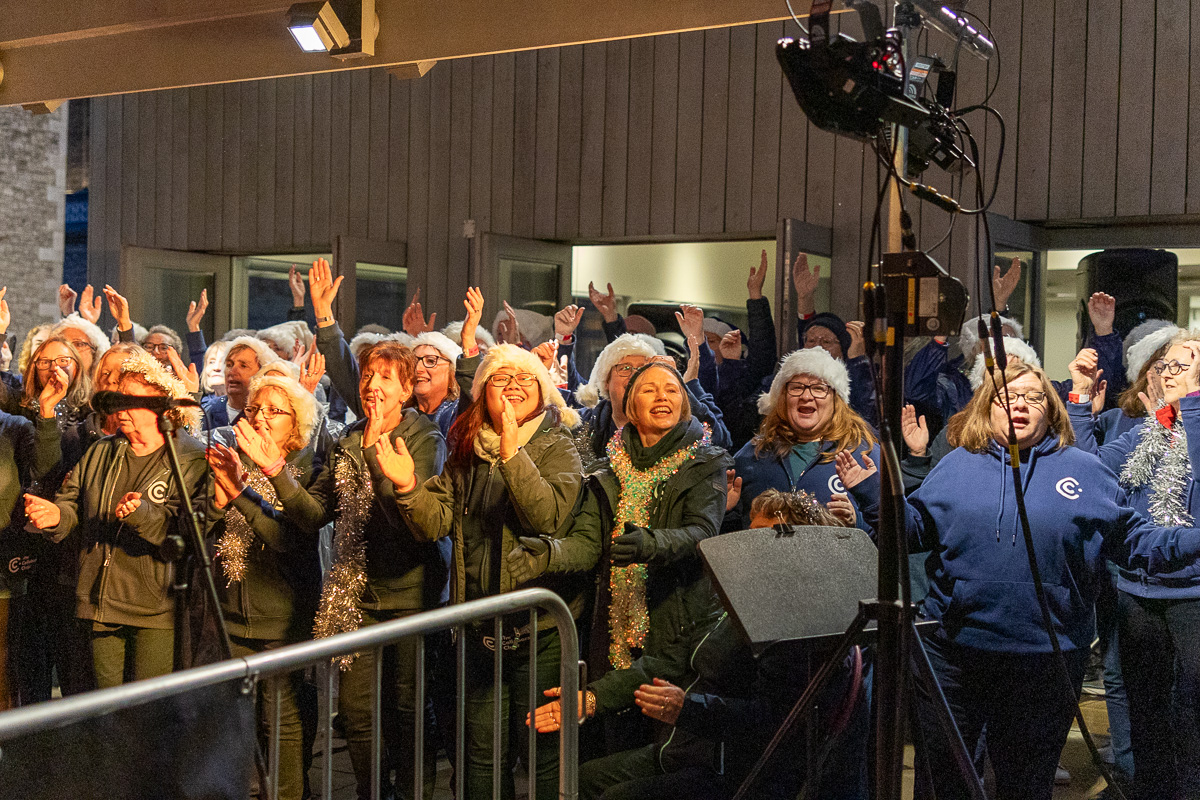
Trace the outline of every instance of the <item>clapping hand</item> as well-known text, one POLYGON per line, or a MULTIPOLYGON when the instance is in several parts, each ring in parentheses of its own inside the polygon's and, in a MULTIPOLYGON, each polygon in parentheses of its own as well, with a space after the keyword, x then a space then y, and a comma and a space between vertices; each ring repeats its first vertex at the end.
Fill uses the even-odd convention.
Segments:
MULTIPOLYGON (((202 290, 198 301, 191 301, 186 315, 186 322, 188 331, 194 333, 200 331, 200 325, 208 307, 207 292, 206 288, 202 290)), ((293 274, 295 271, 294 264, 291 269, 293 274)))
POLYGON ((276 464, 282 456, 282 452, 271 438, 261 435, 244 416, 234 426, 239 449, 264 471, 276 464))
POLYGON ((727 490, 726 511, 728 512, 735 508, 740 500, 743 482, 742 478, 737 476, 734 469, 726 469, 727 485, 727 490))
POLYGON ((420 291, 419 286, 415 292, 412 300, 403 314, 402 323, 404 329, 407 334, 414 337, 418 336, 422 333, 431 331, 435 328, 436 312, 430 315, 427 322, 424 316, 423 309, 419 301, 420 291))
POLYGON ((385 435, 378 439, 375 444, 377 461, 384 476, 393 483, 397 491, 404 492, 412 491, 416 487, 415 464, 403 438, 398 436, 393 443, 391 436, 385 435))

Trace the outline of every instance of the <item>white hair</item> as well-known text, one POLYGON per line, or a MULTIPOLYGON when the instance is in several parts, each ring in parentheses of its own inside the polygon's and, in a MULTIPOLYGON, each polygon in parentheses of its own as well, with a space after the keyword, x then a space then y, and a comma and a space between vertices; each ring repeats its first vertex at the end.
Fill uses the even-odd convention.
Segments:
MULTIPOLYGON (((981 319, 990 326, 990 315, 983 315, 969 319, 963 323, 959 337, 960 349, 967 363, 973 363, 974 356, 979 352, 980 344, 978 333, 978 324, 981 319)), ((1012 318, 1000 316, 1002 327, 1007 327, 1012 331, 1012 335, 1023 340, 1024 336, 1021 324, 1012 318)))
POLYGON ((81 331, 87 338, 93 347, 93 363, 96 363, 109 347, 109 342, 99 327, 83 318, 77 313, 72 313, 53 326, 48 336, 55 336, 72 329, 81 331))
POLYGON ((259 340, 273 344, 290 358, 295 352, 297 341, 296 331, 291 323, 286 322, 258 330, 255 336, 259 340))

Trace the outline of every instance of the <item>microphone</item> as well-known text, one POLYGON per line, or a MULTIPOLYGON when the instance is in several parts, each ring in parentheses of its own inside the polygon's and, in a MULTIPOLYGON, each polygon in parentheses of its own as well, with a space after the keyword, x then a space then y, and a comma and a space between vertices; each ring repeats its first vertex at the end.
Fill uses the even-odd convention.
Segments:
POLYGON ((92 408, 100 414, 110 415, 122 410, 137 409, 145 409, 159 413, 163 413, 171 409, 181 407, 199 407, 201 404, 189 397, 176 399, 162 396, 135 396, 112 391, 96 392, 91 401, 92 408))
POLYGON ((994 310, 990 313, 991 335, 993 342, 993 352, 997 367, 1002 371, 1007 370, 1007 358, 1005 353, 1003 341, 1004 337, 1000 315, 994 310))

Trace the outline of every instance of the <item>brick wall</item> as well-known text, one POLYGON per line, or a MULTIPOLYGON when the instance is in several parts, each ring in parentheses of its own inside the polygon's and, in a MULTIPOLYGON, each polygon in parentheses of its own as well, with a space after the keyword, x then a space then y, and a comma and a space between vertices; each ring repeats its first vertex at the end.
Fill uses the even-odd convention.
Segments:
POLYGON ((0 108, 0 284, 8 287, 7 299, 13 318, 8 334, 18 336, 18 346, 28 329, 39 322, 58 319, 56 291, 61 282, 64 240, 64 208, 66 187, 68 108, 65 104, 52 114, 34 115, 20 108, 0 108))

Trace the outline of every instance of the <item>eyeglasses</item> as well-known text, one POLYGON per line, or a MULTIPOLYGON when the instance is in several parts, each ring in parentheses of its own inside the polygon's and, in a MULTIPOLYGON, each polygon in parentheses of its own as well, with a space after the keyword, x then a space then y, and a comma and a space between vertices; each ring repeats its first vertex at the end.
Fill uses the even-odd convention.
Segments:
POLYGON ((999 405, 1014 405, 1018 399, 1024 398, 1026 403, 1033 406, 1040 406, 1044 404, 1047 396, 1045 392, 1041 391, 1030 391, 1032 392, 1014 393, 1011 392, 1002 397, 998 395, 995 402, 999 405))
POLYGON ((158 344, 144 344, 142 345, 145 350, 152 353, 163 352, 167 352, 174 347, 168 343, 160 343, 158 344))
POLYGON ((418 362, 428 369, 435 369, 441 361, 449 362, 450 359, 434 354, 430 354, 428 355, 420 356, 416 357, 418 362))
POLYGON ((45 370, 50 369, 54 366, 61 367, 65 369, 75 363, 75 359, 69 356, 54 358, 55 359, 43 358, 36 359, 34 363, 37 368, 45 370))
POLYGON ((269 421, 280 415, 284 415, 293 416, 292 412, 270 406, 265 406, 251 405, 245 407, 244 414, 249 418, 254 419, 260 416, 265 420, 269 421))
POLYGON ((1153 366, 1154 371, 1161 376, 1164 372, 1172 376, 1178 375, 1193 365, 1191 364, 1185 364, 1175 360, 1167 361, 1159 359, 1153 366))
POLYGON ((826 398, 829 394, 831 388, 826 384, 822 383, 812 384, 791 383, 787 384, 787 392, 789 397, 803 397, 806 391, 811 394, 812 398, 818 400, 826 398))
POLYGON ((538 379, 536 375, 529 373, 519 373, 515 375, 501 374, 494 374, 488 379, 491 384, 499 388, 504 388, 514 381, 518 386, 527 387, 536 384, 538 379))
POLYGON ((629 377, 640 367, 630 364, 616 364, 611 369, 611 374, 623 377, 629 377))
POLYGON ((84 348, 88 348, 94 352, 96 348, 94 344, 87 340, 80 340, 78 341, 70 341, 70 344, 78 350, 82 350, 84 348))
POLYGON ((839 344, 839 340, 835 337, 806 337, 804 343, 806 348, 810 348, 819 346, 823 347, 831 345, 839 344))

